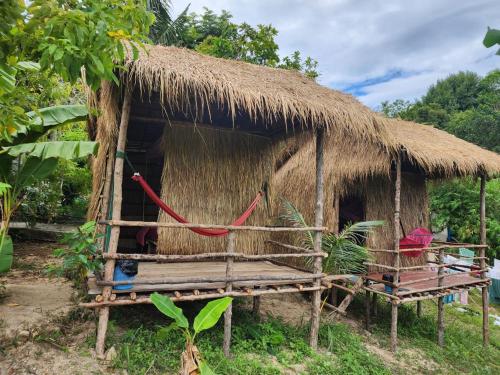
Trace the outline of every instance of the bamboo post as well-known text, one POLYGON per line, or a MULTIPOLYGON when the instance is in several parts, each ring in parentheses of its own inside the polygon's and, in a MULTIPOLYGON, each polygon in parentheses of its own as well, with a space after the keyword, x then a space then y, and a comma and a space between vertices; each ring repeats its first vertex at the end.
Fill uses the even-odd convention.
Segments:
POLYGON ((257 296, 253 297, 253 310, 252 308, 253 314, 257 317, 259 317, 260 312, 261 298, 260 296, 257 296))
MULTIPOLYGON (((324 195, 323 188, 324 178, 323 174, 324 164, 324 129, 318 128, 316 132, 316 196, 315 219, 315 226, 320 227, 323 223, 323 217, 324 195)), ((321 290, 315 290, 312 295, 311 321, 310 338, 310 345, 313 349, 317 349, 320 320, 321 290)), ((322 248, 322 231, 316 231, 314 238, 314 252, 320 252, 322 248)), ((322 273, 322 257, 314 257, 314 273, 322 273)), ((317 288, 321 286, 321 279, 319 278, 315 280, 314 284, 317 288)))
POLYGON ((374 317, 378 315, 378 305, 377 307, 378 302, 378 298, 377 293, 372 293, 372 316, 374 316, 374 317))
MULTIPOLYGON (((439 296, 438 299, 438 345, 443 347, 444 343, 444 296, 439 296)), ((442 287, 444 279, 444 268, 440 267, 438 270, 438 277, 439 275, 438 283, 438 287, 442 287)), ((444 248, 440 248, 439 253, 439 265, 444 265, 444 248)))
MULTIPOLYGON (((396 286, 399 282, 400 271, 399 273, 400 263, 399 243, 400 237, 400 218, 401 174, 401 155, 398 151, 396 162, 396 179, 395 183, 394 210, 394 255, 393 266, 395 270, 393 282, 396 286)), ((392 301, 391 310, 391 350, 395 353, 397 350, 397 332, 398 310, 398 304, 392 301)), ((393 286, 392 294, 397 295, 398 288, 393 286)))
MULTIPOLYGON (((370 323, 371 305, 370 307, 371 297, 371 293, 369 290, 365 290, 366 295, 365 298, 365 329, 368 330, 369 330, 370 323)), ((368 286, 368 281, 364 284, 367 286, 368 286)))
MULTIPOLYGON (((223 351, 225 356, 230 357, 231 332, 232 318, 232 305, 231 303, 224 313, 224 328, 223 351)), ((228 253, 235 253, 235 232, 231 231, 228 235, 228 239, 227 250, 228 253)), ((226 279, 231 279, 233 275, 233 267, 234 257, 227 257, 226 262, 226 279)), ((226 281, 226 292, 232 292, 232 281, 226 281)))
MULTIPOLYGON (((481 245, 487 245, 486 228, 486 205, 485 192, 486 178, 482 174, 480 182, 480 241, 481 245)), ((489 345, 489 305, 488 286, 484 286, 482 290, 483 336, 483 346, 486 347, 489 345)), ((480 268, 483 270, 487 268, 486 261, 486 248, 482 247, 479 254, 481 259, 480 260, 480 268)), ((487 279, 486 272, 481 272, 481 279, 487 279)))
POLYGON ((330 304, 334 306, 337 306, 338 304, 338 288, 337 288, 334 286, 332 286, 330 290, 330 304))
POLYGON ((421 318, 422 314, 422 306, 421 301, 417 301, 416 308, 417 317, 421 318))
MULTIPOLYGON (((124 161, 123 156, 119 157, 120 153, 124 153, 125 149, 132 97, 132 89, 125 84, 125 91, 121 115, 120 125, 116 150, 117 154, 115 158, 113 181, 113 193, 112 220, 120 220, 121 216, 122 196, 123 166, 124 161)), ((109 317, 109 307, 104 307, 99 310, 99 320, 97 329, 96 350, 97 357, 103 358, 104 356, 106 334, 109 317)), ((111 229, 109 248, 108 253, 113 254, 117 252, 120 231, 120 227, 116 226, 111 229)), ((105 264, 104 281, 113 281, 113 276, 115 263, 115 259, 108 259, 105 264)), ((108 301, 111 295, 112 287, 108 286, 103 288, 103 295, 104 301, 108 301)))

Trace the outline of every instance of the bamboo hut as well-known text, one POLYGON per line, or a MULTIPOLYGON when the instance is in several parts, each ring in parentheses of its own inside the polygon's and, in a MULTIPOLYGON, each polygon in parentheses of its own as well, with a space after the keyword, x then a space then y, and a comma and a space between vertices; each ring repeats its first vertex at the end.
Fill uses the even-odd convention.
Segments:
MULTIPOLYGON (((99 221, 106 236, 103 242, 103 256, 106 261, 104 273, 96 282, 98 293, 93 301, 81 305, 100 310, 96 351, 102 357, 110 306, 151 303, 149 296, 154 290, 164 293, 176 301, 188 301, 228 296, 249 296, 254 298, 254 308, 258 310, 260 295, 299 292, 312 292, 310 345, 316 348, 319 323, 320 294, 323 289, 321 235, 326 229, 323 223, 323 148, 325 135, 350 142, 355 139, 366 139, 392 146, 392 139, 385 130, 388 121, 375 115, 351 96, 322 87, 298 72, 264 67, 206 56, 185 49, 155 46, 142 51, 138 59, 129 58, 119 86, 105 81, 99 92, 90 96, 98 116, 89 120, 89 130, 100 144, 99 153, 93 163, 93 192, 88 217, 99 221), (314 151, 316 170, 313 174, 315 197, 314 227, 300 229, 274 226, 272 197, 275 168, 283 149, 305 134, 311 134, 315 140, 314 151), (313 251, 282 243, 275 245, 290 252, 281 255, 265 243, 271 233, 300 230, 315 232, 315 245, 313 251), (123 259, 139 260, 139 272, 133 281, 114 280, 115 262, 123 259), (137 233, 145 228, 158 229, 157 251, 152 255, 136 248, 137 233), (301 270, 272 261, 273 259, 309 257, 314 259, 313 270, 301 270), (245 226, 240 218, 228 226, 242 212, 248 215, 245 226)), ((231 307, 225 312, 224 351, 228 355, 231 335, 231 307)))
MULTIPOLYGON (((487 285, 485 255, 486 242, 484 189, 485 179, 497 175, 500 171, 500 156, 433 127, 400 120, 391 120, 386 129, 392 138, 391 146, 396 145, 395 149, 376 141, 360 141, 345 143, 337 138, 327 138, 325 148, 325 197, 324 220, 325 225, 338 232, 347 221, 384 220, 385 224, 368 237, 367 246, 373 254, 374 260, 367 263, 369 272, 365 276, 368 310, 370 310, 370 293, 390 298, 393 304, 391 339, 392 349, 396 350, 397 314, 397 305, 417 300, 417 311, 420 311, 420 300, 437 298, 439 302, 439 342, 443 344, 443 297, 454 291, 480 286, 483 290, 484 342, 488 342, 487 302, 487 285), (417 257, 404 256, 415 249, 400 249, 401 238, 415 228, 430 228, 426 180, 440 180, 462 176, 477 176, 481 181, 481 244, 435 244, 423 249, 417 257), (464 271, 461 267, 458 274, 444 275, 443 255, 449 248, 465 247, 476 249, 480 255, 468 260, 476 264, 464 271), (434 253, 438 258, 434 267, 429 267, 427 253, 434 253), (383 274, 390 274, 394 281, 384 281, 383 274)), ((276 172, 274 184, 278 193, 295 204, 308 223, 312 220, 314 203, 311 196, 302 193, 312 189, 313 172, 309 161, 313 157, 314 143, 310 136, 306 135, 291 147, 287 159, 276 172)), ((282 234, 279 238, 293 243, 294 234, 282 234)))

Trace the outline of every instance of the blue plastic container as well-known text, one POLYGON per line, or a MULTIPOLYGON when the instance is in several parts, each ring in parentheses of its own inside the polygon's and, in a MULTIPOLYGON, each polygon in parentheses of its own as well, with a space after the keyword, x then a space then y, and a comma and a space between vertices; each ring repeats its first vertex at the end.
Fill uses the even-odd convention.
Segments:
MULTIPOLYGON (((114 271, 113 280, 116 281, 131 281, 135 279, 135 276, 129 276, 122 272, 122 271, 119 265, 116 265, 114 271)), ((126 284, 122 285, 115 285, 113 288, 117 290, 127 290, 132 289, 133 285, 131 284, 126 284)))
POLYGON ((384 285, 384 288, 385 292, 390 294, 391 292, 392 294, 393 289, 392 287, 388 285, 384 285))

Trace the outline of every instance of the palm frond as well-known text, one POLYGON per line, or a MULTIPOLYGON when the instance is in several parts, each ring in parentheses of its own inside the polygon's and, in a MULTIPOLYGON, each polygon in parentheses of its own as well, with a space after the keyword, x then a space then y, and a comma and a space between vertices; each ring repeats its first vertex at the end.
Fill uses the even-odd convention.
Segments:
POLYGON ((150 11, 152 11, 156 18, 155 22, 151 27, 150 37, 155 44, 170 45, 180 44, 181 35, 186 22, 186 18, 190 5, 189 3, 184 10, 174 19, 171 13, 172 2, 169 0, 150 0, 149 5, 150 11))
MULTIPOLYGON (((281 212, 280 210, 279 219, 287 225, 294 227, 304 228, 308 226, 303 216, 294 205, 290 202, 282 198, 281 212)), ((311 250, 314 246, 314 237, 312 232, 303 232, 304 236, 301 240, 301 245, 311 250)))
MULTIPOLYGON (((366 247, 362 245, 375 227, 383 225, 384 221, 365 221, 347 225, 340 234, 330 233, 324 235, 322 241, 322 250, 329 255, 323 262, 323 272, 335 274, 342 274, 361 273, 365 271, 364 263, 371 257, 366 247)), ((304 227, 308 226, 303 216, 293 204, 283 198, 282 203, 282 208, 279 217, 285 224, 295 227, 304 227)), ((314 234, 311 232, 303 232, 301 242, 303 246, 309 249, 313 248, 314 240, 314 234)), ((312 267, 313 259, 308 259, 307 264, 312 267)))

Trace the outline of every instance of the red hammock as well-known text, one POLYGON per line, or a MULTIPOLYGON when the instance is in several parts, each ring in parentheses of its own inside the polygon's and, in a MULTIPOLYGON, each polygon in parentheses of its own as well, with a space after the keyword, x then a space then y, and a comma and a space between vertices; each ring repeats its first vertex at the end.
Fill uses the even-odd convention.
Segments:
MULTIPOLYGON (((170 216, 180 223, 188 224, 189 223, 185 218, 178 214, 171 208, 161 200, 139 173, 135 173, 132 178, 132 179, 140 184, 143 189, 153 202, 170 216)), ((245 212, 230 225, 235 226, 241 226, 252 213, 262 197, 263 193, 259 192, 245 212)), ((216 237, 221 236, 226 236, 229 232, 229 230, 223 229, 212 229, 192 228, 188 228, 192 231, 200 235, 216 237)))

